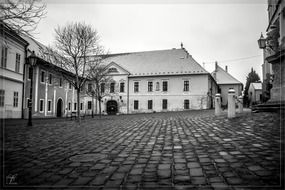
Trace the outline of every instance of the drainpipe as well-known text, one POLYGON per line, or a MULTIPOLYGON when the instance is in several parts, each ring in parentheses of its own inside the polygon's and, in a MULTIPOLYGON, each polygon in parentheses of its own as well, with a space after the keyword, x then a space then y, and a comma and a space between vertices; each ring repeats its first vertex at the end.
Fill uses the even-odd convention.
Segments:
POLYGON ((25 81, 26 76, 26 72, 27 58, 28 60, 27 56, 28 46, 29 44, 25 46, 25 55, 23 67, 23 77, 22 92, 22 106, 21 111, 22 109, 21 118, 24 119, 24 103, 25 101, 23 100, 27 99, 25 97, 26 93, 25 95, 26 91, 25 90, 26 79, 25 81))
POLYGON ((129 114, 129 76, 128 74, 127 80, 127 84, 128 88, 127 93, 127 114, 129 114))

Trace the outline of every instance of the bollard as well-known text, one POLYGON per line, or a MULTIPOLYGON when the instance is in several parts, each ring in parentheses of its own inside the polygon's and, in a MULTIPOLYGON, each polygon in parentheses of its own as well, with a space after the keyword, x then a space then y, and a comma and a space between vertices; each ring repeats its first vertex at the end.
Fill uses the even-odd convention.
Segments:
POLYGON ((228 92, 228 118, 234 118, 235 116, 235 96, 234 98, 235 94, 235 90, 234 89, 230 89, 228 92))
POLYGON ((243 111, 243 96, 239 96, 238 99, 238 113, 242 113, 243 111))
POLYGON ((217 116, 221 115, 221 94, 216 94, 215 97, 215 115, 217 116))

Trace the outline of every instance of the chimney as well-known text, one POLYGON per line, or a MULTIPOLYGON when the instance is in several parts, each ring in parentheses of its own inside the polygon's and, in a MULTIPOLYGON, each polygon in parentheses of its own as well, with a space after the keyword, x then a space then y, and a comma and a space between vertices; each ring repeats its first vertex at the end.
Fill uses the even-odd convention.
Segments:
POLYGON ((181 41, 181 49, 183 49, 183 43, 181 41))
POLYGON ((228 72, 228 68, 229 67, 225 66, 225 71, 228 72))
POLYGON ((215 71, 217 71, 218 66, 218 62, 216 60, 215 62, 215 71))

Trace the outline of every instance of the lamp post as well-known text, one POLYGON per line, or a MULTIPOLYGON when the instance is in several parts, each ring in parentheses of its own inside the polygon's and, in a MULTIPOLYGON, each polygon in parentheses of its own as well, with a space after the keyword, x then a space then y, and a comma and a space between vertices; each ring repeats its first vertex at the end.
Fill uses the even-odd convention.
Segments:
POLYGON ((30 96, 28 104, 29 109, 28 122, 28 126, 32 126, 32 101, 33 85, 33 72, 34 74, 33 70, 36 63, 36 61, 37 57, 35 56, 34 51, 33 51, 31 55, 28 58, 28 64, 32 69, 31 75, 30 78, 31 76, 30 89, 30 96))

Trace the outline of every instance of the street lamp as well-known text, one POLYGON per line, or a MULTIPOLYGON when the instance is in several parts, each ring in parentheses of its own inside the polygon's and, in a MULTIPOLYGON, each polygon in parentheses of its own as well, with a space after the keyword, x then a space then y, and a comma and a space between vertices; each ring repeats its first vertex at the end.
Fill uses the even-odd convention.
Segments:
POLYGON ((266 39, 264 38, 262 32, 259 40, 258 39, 258 44, 260 49, 265 49, 266 47, 266 39))
POLYGON ((32 101, 33 85, 33 69, 36 64, 37 58, 35 55, 34 50, 31 55, 28 58, 28 64, 32 69, 31 75, 30 90, 30 96, 28 104, 29 109, 28 122, 28 126, 32 126, 32 101))

